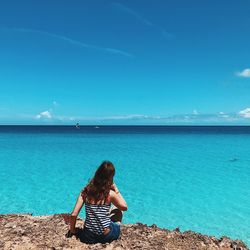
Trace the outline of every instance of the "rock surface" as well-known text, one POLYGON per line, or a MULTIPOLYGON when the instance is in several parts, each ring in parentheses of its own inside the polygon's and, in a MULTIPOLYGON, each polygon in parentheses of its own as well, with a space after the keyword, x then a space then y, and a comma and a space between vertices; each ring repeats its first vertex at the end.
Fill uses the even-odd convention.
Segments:
MULTIPOLYGON (((179 250, 218 250, 246 250, 248 249, 244 243, 238 240, 234 241, 226 237, 218 239, 189 231, 181 233, 178 228, 172 231, 161 229, 154 225, 152 226, 147 226, 139 223, 131 225, 122 225, 122 232, 119 239, 109 244, 103 244, 87 245, 81 242, 73 236, 72 238, 66 238, 65 235, 68 230, 68 226, 65 222, 65 215, 41 216, 34 216, 27 214, 16 215, 0 215, 0 249, 9 250, 24 250, 28 249, 33 250, 51 249, 55 250, 64 249, 104 249, 108 250, 137 249, 158 249, 179 250)), ((84 222, 78 218, 77 223, 77 227, 82 227, 84 222)))

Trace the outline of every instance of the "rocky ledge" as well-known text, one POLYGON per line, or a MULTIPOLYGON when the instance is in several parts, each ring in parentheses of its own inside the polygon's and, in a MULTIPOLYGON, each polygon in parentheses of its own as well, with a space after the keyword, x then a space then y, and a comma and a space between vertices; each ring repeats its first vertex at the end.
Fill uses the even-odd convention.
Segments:
MULTIPOLYGON (((120 239, 109 244, 103 244, 87 245, 81 242, 73 236, 72 238, 66 238, 65 235, 68 231, 68 227, 65 221, 66 216, 62 214, 50 216, 33 216, 29 214, 13 215, 0 215, 0 249, 9 250, 16 249, 14 250, 38 249, 36 250, 52 249, 56 250, 63 249, 104 249, 108 250, 135 249, 152 249, 184 250, 213 250, 217 249, 224 250, 248 250, 247 246, 240 240, 232 240, 226 236, 219 239, 190 231, 181 232, 178 228, 172 231, 158 228, 156 225, 149 226, 139 223, 131 225, 122 225, 122 233, 120 239)), ((83 221, 79 218, 77 221, 77 226, 81 228, 83 225, 83 221)))

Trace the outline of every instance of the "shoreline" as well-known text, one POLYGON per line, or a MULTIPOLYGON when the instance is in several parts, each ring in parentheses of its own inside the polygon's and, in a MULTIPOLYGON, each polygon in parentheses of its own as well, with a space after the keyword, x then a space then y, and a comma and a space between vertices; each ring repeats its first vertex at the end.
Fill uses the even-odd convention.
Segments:
MULTIPOLYGON (((43 216, 34 216, 31 214, 8 214, 6 215, 0 215, 0 249, 9 250, 22 250, 27 249, 31 250, 52 249, 102 249, 104 248, 108 250, 117 249, 115 250, 128 249, 155 249, 184 250, 188 249, 207 250, 214 250, 218 249, 223 250, 249 250, 247 246, 240 240, 233 240, 227 237, 223 236, 219 239, 213 236, 202 235, 202 234, 191 231, 182 232, 177 228, 173 230, 164 229, 160 228, 155 225, 149 226, 140 223, 132 224, 123 224, 121 227, 121 235, 119 239, 109 244, 100 244, 88 245, 81 242, 74 236, 71 238, 64 237, 67 232, 68 226, 65 221, 63 214, 59 214, 43 216)), ((77 227, 83 228, 83 220, 79 218, 77 220, 77 227)))

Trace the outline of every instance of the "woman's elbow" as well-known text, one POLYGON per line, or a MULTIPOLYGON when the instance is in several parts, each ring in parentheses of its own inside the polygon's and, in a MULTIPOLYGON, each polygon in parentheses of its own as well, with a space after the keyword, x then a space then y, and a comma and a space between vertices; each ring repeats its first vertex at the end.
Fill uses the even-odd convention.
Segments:
POLYGON ((125 206, 122 206, 121 210, 123 211, 127 211, 128 210, 128 206, 127 205, 123 205, 125 206))

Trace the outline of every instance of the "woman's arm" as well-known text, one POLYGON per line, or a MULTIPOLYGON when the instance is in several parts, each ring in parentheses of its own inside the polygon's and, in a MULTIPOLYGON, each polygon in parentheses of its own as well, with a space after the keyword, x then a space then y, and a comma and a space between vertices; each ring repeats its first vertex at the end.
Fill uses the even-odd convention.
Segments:
POLYGON ((119 190, 115 184, 113 184, 111 188, 110 195, 110 199, 113 204, 119 209, 123 211, 125 211, 129 208, 128 207, 125 200, 121 194, 119 190))
POLYGON ((75 226, 77 217, 81 209, 84 204, 84 201, 82 195, 82 191, 79 195, 74 208, 72 214, 71 212, 70 221, 70 232, 73 234, 77 233, 76 232, 75 226))

